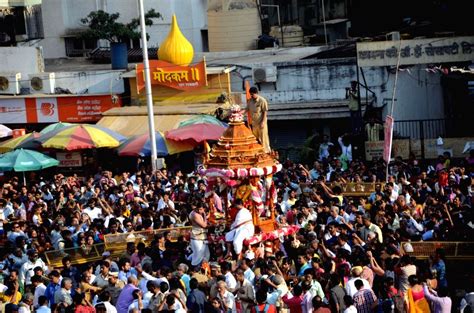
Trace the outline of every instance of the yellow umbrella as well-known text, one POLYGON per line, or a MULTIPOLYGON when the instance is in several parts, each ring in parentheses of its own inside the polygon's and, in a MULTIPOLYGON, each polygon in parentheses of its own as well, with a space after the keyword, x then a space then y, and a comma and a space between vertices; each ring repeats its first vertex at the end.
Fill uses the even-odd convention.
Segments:
POLYGON ((18 148, 24 148, 28 147, 28 148, 32 149, 36 148, 40 146, 40 144, 35 142, 35 139, 39 138, 41 134, 37 132, 33 132, 14 138, 10 139, 0 144, 0 153, 3 153, 11 151, 18 148))
POLYGON ((38 140, 44 148, 52 148, 64 150, 75 150, 99 148, 116 148, 127 138, 109 129, 97 125, 81 124, 75 124, 53 131, 49 132, 41 136, 38 140))

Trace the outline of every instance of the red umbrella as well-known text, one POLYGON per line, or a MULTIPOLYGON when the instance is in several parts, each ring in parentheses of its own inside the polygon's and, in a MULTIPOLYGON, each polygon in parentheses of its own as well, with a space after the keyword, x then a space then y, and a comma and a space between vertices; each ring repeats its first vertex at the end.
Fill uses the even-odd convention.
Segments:
POLYGON ((218 140, 222 135, 227 128, 220 125, 204 123, 199 123, 185 126, 166 132, 165 137, 172 140, 179 141, 192 140, 198 143, 208 140, 218 140))

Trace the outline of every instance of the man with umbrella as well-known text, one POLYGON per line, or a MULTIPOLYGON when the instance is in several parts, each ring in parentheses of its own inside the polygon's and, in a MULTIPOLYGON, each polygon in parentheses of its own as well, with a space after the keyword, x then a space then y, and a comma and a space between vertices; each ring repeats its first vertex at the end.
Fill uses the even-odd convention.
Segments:
POLYGON ((250 117, 249 124, 251 127, 253 133, 263 147, 266 153, 271 152, 268 133, 267 119, 268 107, 268 103, 266 99, 258 95, 258 89, 254 87, 249 88, 250 98, 247 103, 247 107, 246 110, 251 114, 247 115, 250 117))

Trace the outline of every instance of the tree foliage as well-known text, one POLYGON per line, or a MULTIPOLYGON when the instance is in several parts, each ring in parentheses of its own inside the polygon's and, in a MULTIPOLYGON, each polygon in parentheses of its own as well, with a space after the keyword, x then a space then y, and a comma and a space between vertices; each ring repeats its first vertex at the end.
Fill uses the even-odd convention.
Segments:
MULTIPOLYGON (((81 19, 81 23, 88 27, 88 29, 81 33, 81 37, 88 39, 102 39, 107 40, 112 43, 117 42, 123 42, 132 39, 138 39, 141 37, 140 28, 140 23, 138 18, 132 19, 132 21, 126 24, 117 21, 121 15, 118 13, 111 14, 101 10, 90 12, 86 17, 81 19)), ((145 24, 149 26, 153 25, 153 18, 162 18, 161 14, 152 9, 145 13, 145 24)), ((147 40, 149 37, 147 33, 147 40)))

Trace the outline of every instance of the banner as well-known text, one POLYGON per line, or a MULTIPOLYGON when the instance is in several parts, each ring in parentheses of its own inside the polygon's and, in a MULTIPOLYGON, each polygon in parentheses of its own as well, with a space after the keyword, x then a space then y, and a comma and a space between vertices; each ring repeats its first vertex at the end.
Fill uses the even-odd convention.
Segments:
POLYGON ((67 122, 94 122, 100 120, 102 113, 112 108, 121 106, 121 97, 113 95, 86 95, 88 96, 40 97, 20 97, 0 99, 0 124, 7 124, 44 123, 67 122))
POLYGON ((383 159, 388 163, 390 162, 392 145, 393 134, 393 130, 394 120, 392 116, 388 115, 387 114, 385 122, 384 137, 384 144, 383 159))
MULTIPOLYGON (((181 90, 191 90, 200 88, 207 85, 206 65, 204 60, 194 65, 184 66, 175 65, 164 61, 156 60, 150 60, 150 71, 151 85, 159 85, 181 90)), ((136 70, 137 92, 140 93, 145 87, 145 78, 144 65, 141 63, 136 66, 136 70)))
POLYGON ((405 40, 401 40, 401 45, 399 40, 385 41, 361 42, 356 43, 357 57, 358 66, 362 67, 377 66, 395 66, 398 60, 399 48, 400 46, 400 65, 424 64, 428 64, 460 62, 469 62, 473 60, 474 56, 474 36, 467 36, 465 37, 453 37, 405 40))
MULTIPOLYGON (((384 141, 365 141, 365 156, 367 161, 377 160, 383 157, 384 151, 384 141)), ((391 156, 395 157, 399 156, 404 159, 408 159, 411 150, 410 141, 409 139, 402 139, 398 140, 392 140, 392 149, 391 156)))
POLYGON ((59 162, 58 168, 59 167, 82 167, 82 157, 80 152, 57 152, 56 154, 56 158, 59 162))

